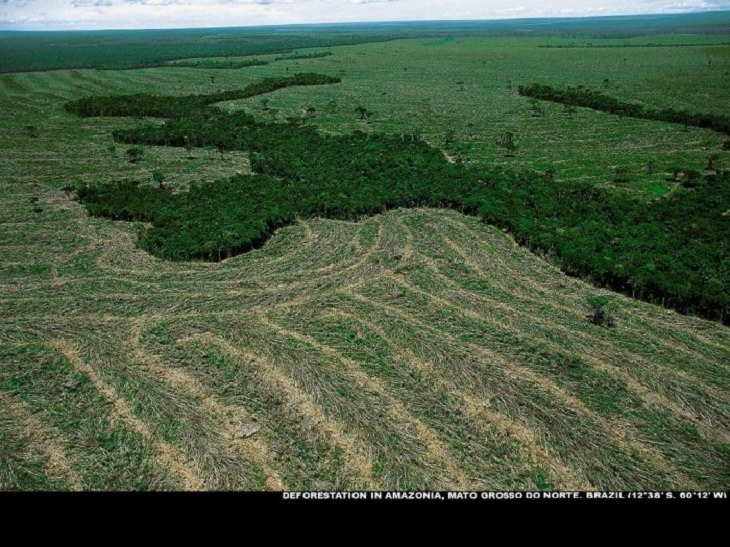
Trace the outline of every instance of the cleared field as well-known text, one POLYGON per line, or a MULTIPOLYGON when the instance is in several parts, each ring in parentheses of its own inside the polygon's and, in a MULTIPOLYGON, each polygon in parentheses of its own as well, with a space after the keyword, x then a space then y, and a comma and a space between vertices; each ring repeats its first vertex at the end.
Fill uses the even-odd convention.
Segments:
MULTIPOLYGON (((646 120, 628 119, 580 108, 568 115, 560 104, 540 102, 541 115, 535 118, 532 102, 517 94, 517 85, 538 82, 558 87, 585 85, 622 100, 639 102, 649 108, 668 108, 726 115, 730 77, 730 46, 545 48, 539 46, 556 43, 556 39, 536 38, 460 38, 448 41, 417 39, 332 48, 329 57, 276 62, 238 70, 174 68, 155 68, 119 71, 74 70, 0 75, 3 104, 13 105, 0 113, 8 132, 1 138, 15 167, 31 159, 24 125, 35 125, 44 153, 61 146, 65 153, 92 157, 96 166, 74 163, 74 171, 48 172, 52 181, 88 175, 137 176, 151 170, 149 161, 132 167, 124 161, 122 149, 118 146, 116 161, 110 151, 112 129, 124 127, 124 122, 97 120, 79 122, 58 111, 57 106, 80 96, 137 93, 181 94, 208 93, 242 87, 266 77, 284 77, 296 72, 315 71, 342 77, 344 81, 333 88, 283 89, 268 97, 264 108, 260 97, 223 104, 228 109, 244 108, 264 120, 285 122, 291 116, 303 117, 311 106, 308 122, 327 132, 348 133, 354 130, 422 134, 426 140, 442 148, 450 131, 452 144, 445 149, 452 156, 460 154, 472 165, 506 164, 513 167, 555 171, 555 180, 583 180, 653 199, 671 190, 673 183, 666 181, 675 166, 703 171, 711 154, 718 154, 713 166, 726 169, 730 164, 730 151, 721 149, 726 137, 710 130, 646 120), (506 158, 497 141, 505 131, 513 132, 517 150, 514 158, 506 158), (360 104, 371 113, 362 121, 354 108, 360 104), (617 168, 630 183, 614 183, 617 168), (59 139, 59 133, 73 138, 59 139)), ((173 159, 160 158, 156 165, 173 176, 200 171, 200 179, 206 179, 206 164, 214 177, 232 173, 231 165, 215 169, 201 152, 197 161, 180 165, 173 159)), ((259 55, 260 60, 274 61, 275 55, 259 55)))
MULTIPOLYGON (((727 489, 730 484, 730 329, 600 290, 569 277, 519 246, 501 231, 449 210, 396 210, 355 223, 307 218, 281 230, 261 249, 218 263, 166 263, 134 247, 134 226, 93 218, 59 189, 66 184, 123 178, 150 179, 158 169, 175 189, 248 169, 246 154, 194 150, 147 147, 141 162, 127 162, 122 147, 111 150, 110 130, 138 123, 132 119, 78 119, 63 111, 62 104, 83 94, 154 92, 189 94, 241 87, 263 77, 309 69, 344 74, 338 89, 284 89, 273 94, 266 112, 257 99, 230 103, 281 120, 314 105, 314 124, 325 130, 421 131, 436 144, 452 128, 474 162, 512 162, 541 169, 561 164, 558 177, 583 177, 608 185, 615 162, 636 165, 655 157, 660 170, 676 160, 702 168, 705 139, 718 149, 723 137, 709 131, 617 118, 583 109, 571 120, 550 104, 542 118, 531 118, 527 103, 506 82, 545 81, 559 85, 616 81, 612 96, 653 101, 652 105, 724 113, 727 107, 716 103, 726 86, 729 57, 714 53, 711 70, 700 47, 685 48, 669 62, 665 48, 591 48, 589 57, 575 48, 538 48, 539 40, 420 40, 330 48, 334 55, 235 70, 164 68, 118 72, 70 71, 1 75, 0 102, 0 310, 0 490, 57 489, 727 489), (595 326, 587 320, 586 297, 607 294, 617 306, 614 329, 595 326), (503 157, 493 141, 506 128, 517 128, 519 151, 513 161, 503 157), (352 110, 358 103, 375 112, 368 125, 352 110), (623 57, 646 68, 627 70, 623 57), (708 95, 676 87, 700 86, 708 95)), ((628 191, 647 192, 664 177, 648 174, 627 185, 628 191)))
POLYGON ((617 327, 605 330, 586 321, 585 298, 598 291, 566 276, 514 244, 506 234, 457 213, 435 210, 399 210, 358 223, 312 220, 282 229, 266 247, 220 264, 170 264, 133 248, 133 232, 124 224, 88 219, 81 207, 49 190, 42 190, 43 222, 25 205, 29 194, 21 185, 3 185, 3 203, 22 214, 4 224, 0 389, 3 411, 1 487, 95 489, 464 488, 726 488, 730 447, 730 335, 725 327, 611 295, 618 304, 617 327))

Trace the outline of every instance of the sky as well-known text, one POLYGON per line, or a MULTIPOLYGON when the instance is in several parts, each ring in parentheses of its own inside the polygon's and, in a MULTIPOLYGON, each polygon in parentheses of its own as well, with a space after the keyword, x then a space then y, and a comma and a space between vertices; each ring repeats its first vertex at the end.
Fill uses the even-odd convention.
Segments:
POLYGON ((223 27, 284 24, 384 21, 453 20, 498 19, 540 17, 574 17, 602 15, 673 13, 730 9, 730 0, 0 0, 0 29, 21 30, 223 27))

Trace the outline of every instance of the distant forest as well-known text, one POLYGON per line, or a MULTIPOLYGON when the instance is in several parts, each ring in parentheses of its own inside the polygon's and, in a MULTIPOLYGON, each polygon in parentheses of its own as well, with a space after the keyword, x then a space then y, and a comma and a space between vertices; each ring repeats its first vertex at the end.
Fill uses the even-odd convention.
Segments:
POLYGON ((269 54, 288 54, 306 48, 320 48, 420 37, 519 36, 605 38, 627 38, 666 33, 730 35, 730 12, 707 12, 688 14, 575 18, 525 19, 486 21, 443 21, 306 25, 204 29, 94 31, 0 31, 0 73, 65 69, 126 69, 163 66, 176 59, 246 56, 269 54))

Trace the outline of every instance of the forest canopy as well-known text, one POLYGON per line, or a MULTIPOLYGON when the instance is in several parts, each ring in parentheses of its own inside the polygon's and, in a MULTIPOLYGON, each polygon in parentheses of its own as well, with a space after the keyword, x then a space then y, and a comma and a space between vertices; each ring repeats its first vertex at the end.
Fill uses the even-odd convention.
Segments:
POLYGON ((244 112, 226 113, 211 106, 215 101, 264 93, 290 85, 313 85, 340 81, 333 77, 301 73, 290 78, 266 79, 243 89, 203 96, 175 97, 90 97, 66 105, 69 111, 85 116, 153 115, 168 118, 161 126, 151 124, 113 133, 116 141, 138 145, 207 146, 249 152, 254 173, 193 185, 188 193, 173 193, 163 188, 127 181, 76 187, 77 194, 91 214, 116 219, 152 223, 139 229, 139 245, 153 254, 171 260, 221 260, 261 245, 277 228, 301 217, 320 216, 351 220, 399 207, 446 207, 481 216, 485 221, 510 229, 520 243, 554 256, 565 271, 601 285, 682 311, 728 322, 730 312, 730 175, 722 172, 707 175, 690 187, 679 186, 667 197, 646 204, 624 193, 607 191, 580 181, 554 183, 548 175, 499 167, 478 169, 448 162, 441 151, 412 135, 365 134, 325 135, 305 124, 263 123, 244 112))

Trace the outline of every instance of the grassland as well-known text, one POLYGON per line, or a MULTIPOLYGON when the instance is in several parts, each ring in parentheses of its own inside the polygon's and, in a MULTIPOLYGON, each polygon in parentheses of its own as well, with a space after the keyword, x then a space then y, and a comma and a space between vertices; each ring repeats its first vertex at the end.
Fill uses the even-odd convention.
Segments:
POLYGON ((701 170, 711 149, 727 167, 722 135, 706 130, 618 117, 583 109, 568 118, 557 105, 545 104, 542 117, 532 117, 529 102, 515 93, 519 82, 601 86, 608 78, 610 95, 653 107, 727 114, 728 47, 680 46, 670 57, 664 48, 539 48, 547 39, 503 38, 419 39, 329 48, 333 55, 234 70, 163 67, 119 72, 76 70, 0 75, 0 149, 0 490, 57 489, 727 489, 730 484, 730 333, 729 328, 603 291, 569 277, 519 246, 501 231, 455 212, 429 209, 395 210, 357 222, 305 219, 282 229, 261 249, 216 264, 164 262, 135 247, 135 227, 92 217, 60 189, 73 182, 94 183, 126 178, 150 181, 157 170, 175 190, 250 169, 247 154, 144 146, 144 159, 131 164, 110 136, 112 129, 137 127, 138 119, 74 118, 62 105, 82 95, 136 93, 205 94, 310 70, 342 77, 341 85, 276 90, 264 109, 258 97, 225 103, 227 110, 246 109, 261 119, 285 120, 314 106, 313 124, 324 131, 418 132, 440 147, 450 129, 472 165, 495 163, 556 172, 556 180, 578 178, 650 201, 673 189, 665 175, 675 163, 701 170), (615 327, 608 329, 587 322, 586 297, 605 294, 616 304, 615 327), (506 159, 494 141, 507 129, 518 136, 517 156, 506 159), (630 166, 629 183, 612 182, 616 165, 630 166), (352 109, 360 103, 374 114, 364 121, 352 109))

